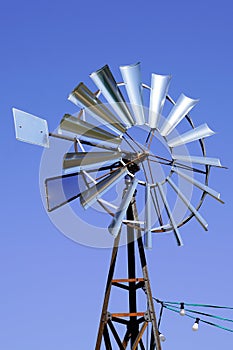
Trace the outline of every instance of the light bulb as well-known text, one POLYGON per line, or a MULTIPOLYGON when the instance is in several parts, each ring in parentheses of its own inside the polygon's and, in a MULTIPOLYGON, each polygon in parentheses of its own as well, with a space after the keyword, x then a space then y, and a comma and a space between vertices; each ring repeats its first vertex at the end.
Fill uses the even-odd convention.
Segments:
POLYGON ((185 310, 183 309, 180 310, 180 315, 183 316, 185 316, 185 310))
POLYGON ((166 338, 163 334, 159 332, 159 336, 161 341, 164 342, 166 341, 166 338))
POLYGON ((199 327, 199 323, 200 319, 198 317, 192 327, 193 332, 194 331, 197 331, 199 327))
POLYGON ((184 303, 182 303, 184 302, 180 303, 180 314, 181 316, 185 316, 185 314, 184 303))

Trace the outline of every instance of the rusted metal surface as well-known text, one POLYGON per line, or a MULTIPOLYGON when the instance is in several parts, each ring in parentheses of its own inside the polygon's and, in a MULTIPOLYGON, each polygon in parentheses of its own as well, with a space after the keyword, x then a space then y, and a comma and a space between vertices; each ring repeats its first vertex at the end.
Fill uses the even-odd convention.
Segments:
POLYGON ((135 350, 137 347, 142 337, 145 330, 148 325, 148 323, 149 322, 145 321, 142 326, 134 343, 132 347, 132 350, 135 350))
POLYGON ((131 317, 140 316, 144 316, 145 312, 128 312, 130 313, 124 312, 126 313, 112 313, 111 315, 114 317, 131 317))
POLYGON ((120 238, 120 234, 119 234, 114 241, 114 245, 111 258, 110 265, 105 292, 104 300, 100 321, 99 328, 96 345, 95 350, 100 350, 103 334, 106 324, 107 309, 111 290, 113 274, 114 274, 115 266, 118 250, 119 242, 120 238))
POLYGON ((144 279, 142 278, 123 278, 121 279, 114 279, 113 278, 112 283, 119 282, 123 283, 124 282, 137 282, 144 281, 144 279))

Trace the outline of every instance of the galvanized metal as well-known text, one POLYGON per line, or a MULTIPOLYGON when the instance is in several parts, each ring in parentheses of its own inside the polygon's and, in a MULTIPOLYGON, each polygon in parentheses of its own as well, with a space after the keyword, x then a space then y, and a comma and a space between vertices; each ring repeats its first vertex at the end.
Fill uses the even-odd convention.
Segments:
POLYGON ((194 163, 205 165, 209 165, 217 167, 222 167, 220 160, 216 158, 204 157, 197 156, 193 156, 189 155, 190 156, 178 155, 175 154, 171 157, 173 157, 173 159, 180 161, 194 163))
POLYGON ((143 125, 145 122, 142 91, 142 85, 141 74, 140 63, 130 65, 122 66, 121 65, 120 69, 129 99, 132 108, 134 113, 134 117, 137 125, 143 125))
POLYGON ((47 121, 43 119, 15 108, 12 109, 13 112, 14 122, 15 127, 16 139, 25 142, 41 146, 48 148, 49 146, 49 135, 47 121))
POLYGON ((171 75, 164 75, 152 74, 151 81, 150 103, 149 106, 149 117, 148 121, 149 125, 152 129, 157 128, 166 98, 168 91, 171 79, 171 75))
POLYGON ((204 184, 193 178, 181 171, 173 167, 172 170, 174 172, 182 177, 195 186, 207 193, 211 196, 219 201, 219 202, 224 203, 220 198, 220 193, 217 192, 211 188, 204 184))
POLYGON ((200 126, 195 128, 192 130, 180 135, 181 136, 179 136, 168 141, 168 146, 171 147, 175 147, 192 142, 212 135, 216 133, 210 129, 207 124, 204 124, 200 126))
POLYGON ((123 123, 129 127, 134 126, 134 121, 128 108, 126 102, 110 69, 108 65, 104 66, 95 72, 93 72, 90 76, 93 81, 100 90, 102 94, 106 99, 123 123))
POLYGON ((158 232, 164 232, 169 229, 171 229, 171 225, 169 224, 164 224, 164 225, 156 227, 157 228, 152 228, 151 230, 152 234, 154 231, 155 233, 158 232))
POLYGON ((177 101, 175 105, 172 109, 167 118, 164 122, 160 130, 160 134, 163 136, 168 136, 171 132, 180 122, 188 113, 197 103, 200 100, 195 100, 188 97, 183 94, 181 94, 177 101))
POLYGON ((178 230, 177 225, 173 217, 172 213, 165 195, 162 187, 158 182, 158 186, 160 194, 162 199, 170 221, 171 225, 173 229, 174 234, 178 245, 181 246, 183 245, 181 237, 178 230))
POLYGON ((88 171, 86 170, 98 169, 104 166, 110 165, 122 159, 122 153, 120 152, 77 152, 79 153, 73 152, 75 153, 67 153, 64 155, 63 164, 63 168, 65 172, 66 173, 79 172, 83 170, 88 171))
POLYGON ((92 205, 108 191, 128 174, 127 168, 124 167, 120 169, 115 171, 111 174, 93 186, 81 193, 80 200, 82 206, 86 209, 92 205))
POLYGON ((185 196, 179 189, 176 185, 171 179, 169 176, 167 179, 168 182, 175 191, 185 204, 188 208, 193 213, 197 220, 207 232, 208 228, 208 224, 205 220, 196 209, 190 202, 191 201, 187 198, 185 196))
POLYGON ((145 248, 150 249, 152 249, 152 243, 151 224, 151 189, 149 184, 147 184, 145 188, 145 225, 144 242, 145 248))
POLYGON ((79 174, 75 173, 71 175, 65 175, 48 178, 45 181, 45 190, 46 196, 47 210, 50 212, 61 207, 62 206, 76 199, 80 196, 79 179, 79 174))
POLYGON ((126 212, 129 205, 131 201, 138 183, 138 181, 135 177, 132 182, 130 184, 126 192, 125 193, 121 203, 111 223, 108 228, 109 232, 115 237, 117 236, 120 230, 122 224, 122 220, 126 217, 126 212))
POLYGON ((65 114, 62 120, 61 120, 59 132, 66 131, 70 132, 78 136, 79 134, 82 138, 87 139, 102 140, 100 141, 106 142, 112 144, 119 145, 122 141, 121 137, 116 137, 115 135, 108 132, 100 128, 95 126, 92 124, 88 123, 68 114, 65 114))
POLYGON ((89 114, 102 123, 104 123, 107 127, 120 134, 125 133, 126 129, 119 121, 116 117, 96 96, 84 83, 80 83, 72 92, 69 96, 68 99, 75 104, 82 108, 87 108, 89 114))

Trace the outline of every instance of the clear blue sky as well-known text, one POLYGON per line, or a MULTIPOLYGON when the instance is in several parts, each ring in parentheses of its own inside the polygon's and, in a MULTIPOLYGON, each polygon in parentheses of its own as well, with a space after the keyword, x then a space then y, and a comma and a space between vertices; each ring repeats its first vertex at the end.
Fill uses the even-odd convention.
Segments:
MULTIPOLYGON (((221 192, 226 204, 221 205, 209 197, 200 211, 209 223, 209 232, 205 233, 194 220, 181 230, 186 245, 179 249, 171 236, 155 238, 153 251, 147 254, 154 295, 160 299, 229 305, 233 306, 232 257, 233 238, 232 227, 232 82, 233 78, 232 17, 232 4, 230 0, 216 1, 128 1, 43 1, 14 1, 1 3, 0 10, 0 31, 1 49, 0 82, 1 146, 1 193, 0 296, 0 348, 7 350, 57 350, 94 349, 110 254, 110 250, 89 248, 75 243, 60 234, 50 221, 42 205, 38 183, 41 149, 15 140, 13 121, 11 110, 13 106, 47 119, 52 130, 65 112, 74 112, 74 108, 67 100, 68 94, 80 80, 89 83, 88 74, 107 63, 119 78, 118 65, 142 61, 143 79, 148 84, 152 72, 173 74, 171 94, 175 99, 182 92, 201 99, 193 118, 198 125, 205 121, 218 133, 207 141, 208 155, 219 157, 229 170, 213 169, 209 185, 221 192)), ((163 346, 164 350, 225 349, 232 349, 233 335, 202 324, 198 334, 191 331, 192 321, 166 312, 162 324, 162 330, 168 339, 163 346)))

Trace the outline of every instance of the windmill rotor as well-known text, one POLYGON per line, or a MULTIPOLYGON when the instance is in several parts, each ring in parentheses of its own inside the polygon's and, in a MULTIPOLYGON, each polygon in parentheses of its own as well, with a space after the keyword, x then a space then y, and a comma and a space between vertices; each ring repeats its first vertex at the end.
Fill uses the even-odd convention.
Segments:
MULTIPOLYGON (((220 194, 208 186, 210 167, 222 167, 219 159, 206 156, 204 139, 215 133, 205 124, 195 127, 189 113, 197 104, 199 100, 190 98, 182 93, 176 102, 167 94, 172 80, 170 75, 152 74, 150 86, 143 83, 141 77, 141 67, 139 63, 120 67, 123 82, 117 83, 108 65, 89 75, 98 88, 97 92, 92 92, 84 83, 80 83, 70 94, 68 99, 81 109, 77 116, 65 114, 60 123, 57 134, 49 133, 46 121, 19 110, 13 108, 16 132, 16 136, 19 140, 34 143, 45 147, 49 147, 49 137, 56 137, 71 140, 74 149, 64 154, 60 181, 64 186, 63 193, 67 192, 66 187, 69 182, 76 177, 83 180, 86 184, 86 190, 77 184, 76 192, 56 204, 52 203, 54 195, 52 183, 58 183, 58 178, 53 177, 45 181, 48 212, 54 210, 80 197, 81 206, 87 208, 102 199, 111 206, 103 196, 127 176, 132 179, 137 178, 137 189, 142 188, 145 204, 140 222, 140 230, 146 234, 145 242, 153 233, 173 232, 179 246, 183 244, 178 230, 194 216, 206 231, 207 223, 198 212, 207 194, 220 201, 220 194), (169 203, 169 194, 172 190, 172 197, 176 196, 176 202, 180 202, 186 209, 185 215, 178 219, 174 215, 174 210, 169 203), (180 187, 180 181, 184 181, 187 185, 200 191, 199 200, 192 204, 190 192, 186 195, 180 187), (187 147, 199 144, 199 154, 192 154, 187 147), (144 90, 148 91, 150 95, 148 109, 144 105, 144 90), (161 141, 167 149, 166 156, 158 152, 161 141), (172 105, 167 116, 163 118, 163 110, 167 103, 172 105), (187 126, 184 133, 176 129, 186 121, 187 126), (161 167, 164 178, 157 178, 157 172, 161 167), (200 178, 195 178, 196 173, 200 178), (140 137, 140 133, 146 136, 140 137)), ((123 225, 135 225, 125 220, 126 208, 121 216, 123 225)), ((151 236, 148 240, 152 242, 151 236)))

